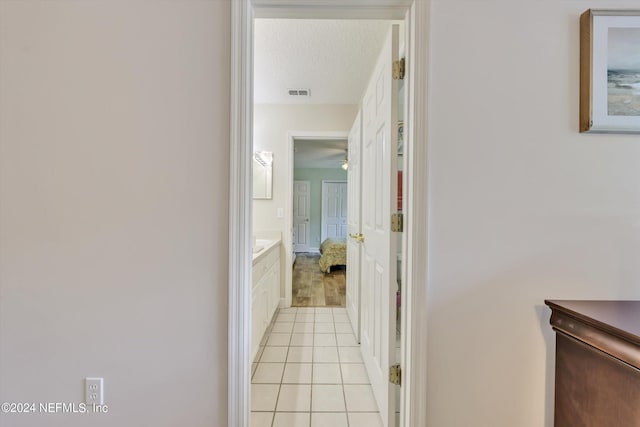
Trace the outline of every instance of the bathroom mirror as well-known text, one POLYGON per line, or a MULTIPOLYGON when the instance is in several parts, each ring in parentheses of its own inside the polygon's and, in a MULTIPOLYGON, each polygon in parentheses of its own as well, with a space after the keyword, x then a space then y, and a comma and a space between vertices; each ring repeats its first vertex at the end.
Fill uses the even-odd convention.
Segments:
POLYGON ((273 152, 255 152, 253 158, 253 199, 272 199, 272 174, 273 152))

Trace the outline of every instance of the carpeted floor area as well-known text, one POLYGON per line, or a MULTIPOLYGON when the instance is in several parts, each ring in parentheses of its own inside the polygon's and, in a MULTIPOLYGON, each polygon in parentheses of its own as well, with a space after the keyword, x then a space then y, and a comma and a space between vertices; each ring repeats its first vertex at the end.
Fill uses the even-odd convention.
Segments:
POLYGON ((344 307, 346 296, 346 267, 340 266, 332 267, 331 272, 326 274, 321 272, 318 263, 320 254, 301 253, 297 254, 293 269, 292 294, 292 307, 344 307))

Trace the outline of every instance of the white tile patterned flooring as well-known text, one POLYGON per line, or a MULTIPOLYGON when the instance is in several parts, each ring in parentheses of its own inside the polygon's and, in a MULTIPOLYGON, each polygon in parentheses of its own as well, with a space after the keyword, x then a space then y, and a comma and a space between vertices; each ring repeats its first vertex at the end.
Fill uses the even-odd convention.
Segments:
POLYGON ((355 340, 345 308, 319 308, 292 308, 282 309, 276 314, 274 323, 267 329, 255 362, 252 366, 251 407, 251 427, 381 427, 382 424, 358 344, 355 340))

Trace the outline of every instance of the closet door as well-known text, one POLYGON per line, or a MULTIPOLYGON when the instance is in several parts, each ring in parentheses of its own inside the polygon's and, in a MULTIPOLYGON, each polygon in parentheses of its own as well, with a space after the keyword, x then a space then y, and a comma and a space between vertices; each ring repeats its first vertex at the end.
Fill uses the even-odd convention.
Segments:
POLYGON ((328 238, 346 238, 347 234, 347 196, 348 190, 346 181, 322 181, 322 206, 321 229, 321 242, 328 238))
POLYGON ((309 252, 310 244, 310 181, 294 181, 293 202, 293 252, 309 252))

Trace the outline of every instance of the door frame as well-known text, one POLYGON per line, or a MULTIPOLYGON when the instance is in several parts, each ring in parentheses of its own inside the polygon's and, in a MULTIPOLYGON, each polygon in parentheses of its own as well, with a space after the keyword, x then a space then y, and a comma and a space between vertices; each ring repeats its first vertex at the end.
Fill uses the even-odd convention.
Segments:
MULTIPOLYGON (((403 175, 406 205, 405 231, 403 235, 403 252, 406 256, 401 275, 404 288, 402 318, 402 349, 403 385, 401 389, 400 426, 425 426, 427 422, 427 342, 428 246, 427 242, 428 220, 428 202, 429 80, 430 14, 431 4, 430 0, 344 0, 330 2, 322 0, 231 0, 230 173, 229 215, 228 348, 228 390, 227 427, 248 427, 250 418, 251 329, 252 237, 251 154, 253 150, 253 18, 405 19, 408 36, 405 45, 408 72, 405 90, 408 96, 409 111, 405 118, 405 140, 413 142, 405 146, 405 162, 403 175)), ((293 200, 288 196, 290 208, 293 200)))
POLYGON ((347 240, 347 263, 349 267, 346 278, 345 301, 346 309, 357 343, 361 343, 360 325, 361 317, 360 313, 361 307, 361 274, 362 248, 359 241, 349 237, 353 234, 360 234, 362 230, 362 133, 362 112, 360 108, 349 133, 348 148, 349 159, 348 176, 348 197, 350 201, 355 201, 354 194, 358 195, 356 203, 348 203, 347 240), (355 220, 351 223, 351 215, 355 213, 355 220), (352 259, 351 255, 357 259, 352 259))
POLYGON ((331 179, 327 180, 322 180, 321 183, 321 225, 320 242, 320 246, 326 236, 324 233, 325 218, 325 200, 324 198, 325 184, 336 183, 342 183, 348 186, 348 180, 336 180, 331 179))

